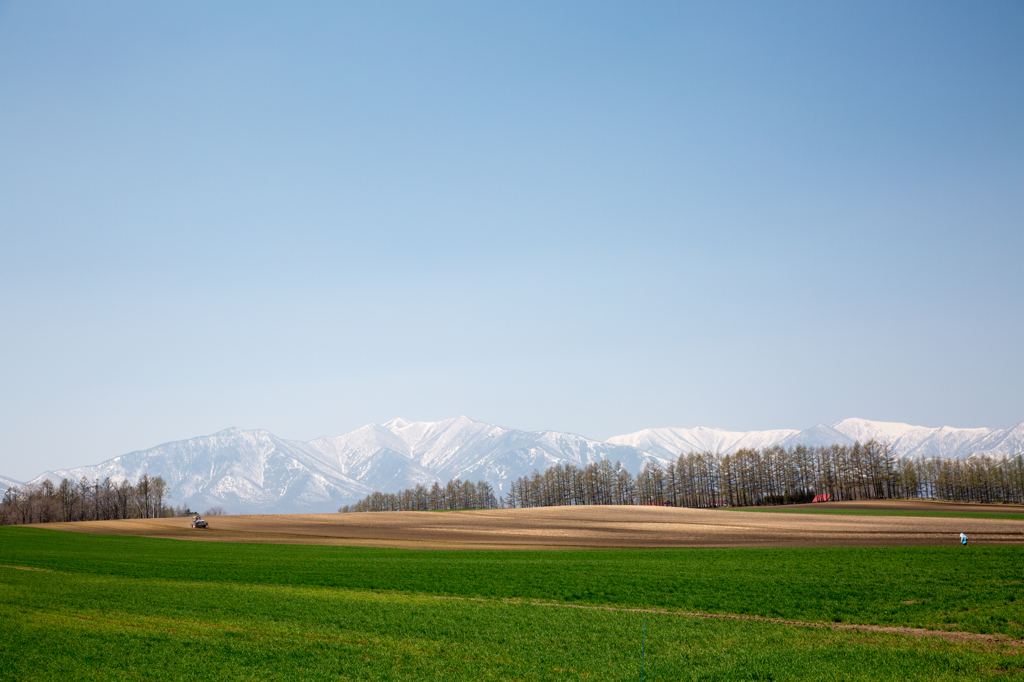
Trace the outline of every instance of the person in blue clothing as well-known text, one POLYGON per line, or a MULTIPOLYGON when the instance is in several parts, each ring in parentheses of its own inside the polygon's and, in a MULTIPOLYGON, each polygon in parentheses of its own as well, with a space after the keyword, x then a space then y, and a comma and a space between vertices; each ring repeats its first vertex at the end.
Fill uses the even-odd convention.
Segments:
POLYGON ((960 541, 962 545, 966 545, 968 541, 968 539, 967 535, 961 532, 960 535, 960 541))

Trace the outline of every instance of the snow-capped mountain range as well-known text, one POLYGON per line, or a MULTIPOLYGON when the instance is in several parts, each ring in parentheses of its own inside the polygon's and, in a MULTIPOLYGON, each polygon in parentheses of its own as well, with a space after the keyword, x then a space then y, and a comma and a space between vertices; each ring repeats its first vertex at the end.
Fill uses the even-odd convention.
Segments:
MULTIPOLYGON (((555 431, 527 432, 482 423, 463 417, 436 422, 409 422, 399 418, 381 425, 371 424, 341 436, 328 436, 305 442, 284 440, 262 430, 227 429, 216 434, 174 442, 123 455, 97 465, 46 472, 32 481, 89 478, 136 479, 144 473, 165 478, 172 503, 200 509, 219 504, 233 513, 283 513, 332 511, 375 490, 389 491, 456 478, 489 481, 499 494, 507 489, 509 481, 560 462, 582 465, 603 459, 618 461, 635 474, 649 460, 664 466, 682 453, 707 451, 726 454, 742 449, 776 446, 850 444, 872 440, 889 443, 898 457, 965 457, 978 453, 1009 455, 1024 451, 1024 422, 1006 430, 986 429, 931 428, 849 418, 830 426, 819 425, 803 431, 785 430, 734 432, 705 427, 648 429, 599 441, 555 431)), ((0 489, 19 483, 0 476, 0 489)))
POLYGON ((800 445, 813 446, 846 445, 873 440, 889 444, 897 457, 928 457, 961 458, 976 454, 1007 455, 1024 451, 1024 421, 1009 429, 938 427, 932 428, 892 422, 882 422, 851 418, 829 426, 820 424, 803 431, 781 430, 734 432, 702 427, 691 429, 665 428, 644 430, 626 435, 609 438, 607 442, 632 446, 646 453, 665 458, 676 458, 679 453, 708 451, 728 454, 744 448, 763 448, 778 445, 785 447, 800 445))

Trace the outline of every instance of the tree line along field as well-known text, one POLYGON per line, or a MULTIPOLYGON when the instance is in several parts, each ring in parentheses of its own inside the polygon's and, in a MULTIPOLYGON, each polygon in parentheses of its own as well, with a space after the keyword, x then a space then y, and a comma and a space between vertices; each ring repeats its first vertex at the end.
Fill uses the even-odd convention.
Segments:
POLYGON ((71 533, 18 527, 0 529, 0 679, 264 679, 271 680, 326 679, 639 679, 642 626, 646 618, 645 680, 793 679, 1024 679, 1023 547, 1017 546, 529 551, 429 551, 319 546, 206 543, 71 533), (961 633, 959 641, 907 633, 831 629, 835 624, 922 628, 961 633), (684 616, 681 612, 776 619, 783 622, 684 616))
MULTIPOLYGON (((510 482, 508 494, 498 497, 490 482, 451 480, 445 485, 419 486, 394 493, 374 492, 358 502, 340 508, 341 512, 380 511, 419 511, 585 505, 662 505, 697 508, 779 505, 811 501, 818 492, 836 501, 869 499, 918 498, 985 503, 1024 503, 1024 455, 1003 458, 980 456, 965 460, 895 458, 887 445, 872 442, 844 446, 744 449, 732 454, 686 453, 664 468, 650 462, 635 476, 620 465, 604 460, 581 467, 571 464, 558 464, 510 482)), ((167 485, 163 478, 143 474, 136 483, 109 479, 51 482, 8 488, 0 499, 0 525, 183 516, 193 513, 187 506, 166 504, 167 485)), ((225 513, 216 507, 205 514, 225 513)))
MULTIPOLYGON (((183 504, 176 507, 166 503, 168 485, 161 476, 152 477, 144 473, 134 484, 126 479, 119 483, 108 477, 91 481, 84 477, 77 482, 66 478, 56 485, 48 479, 34 485, 8 487, 0 499, 0 526, 37 523, 170 517, 191 515, 193 511, 183 504)), ((224 509, 217 508, 206 511, 208 515, 223 513, 224 509)))
POLYGON ((864 444, 785 448, 743 449, 731 454, 685 452, 664 468, 651 461, 635 476, 620 464, 604 460, 581 466, 560 463, 509 482, 507 494, 496 499, 490 484, 455 480, 431 486, 420 485, 394 493, 374 492, 356 503, 342 508, 342 512, 383 511, 421 511, 503 507, 514 508, 572 505, 629 505, 642 504, 700 508, 774 505, 809 502, 819 493, 835 501, 870 499, 917 498, 984 503, 1024 503, 1024 454, 1010 457, 976 456, 963 460, 937 458, 902 459, 894 456, 888 445, 871 441, 864 444))

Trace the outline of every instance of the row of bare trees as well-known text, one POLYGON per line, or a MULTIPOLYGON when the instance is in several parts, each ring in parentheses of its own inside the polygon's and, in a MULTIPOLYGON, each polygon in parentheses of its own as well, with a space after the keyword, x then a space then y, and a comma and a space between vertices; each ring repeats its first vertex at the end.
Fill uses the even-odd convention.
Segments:
POLYGON ((46 479, 41 484, 10 487, 0 501, 0 525, 137 518, 147 518, 191 515, 191 511, 186 507, 174 508, 164 503, 168 496, 166 483, 162 477, 143 474, 135 484, 126 479, 117 484, 109 478, 90 481, 84 477, 77 482, 63 478, 58 485, 46 479))
POLYGON ((902 459, 893 455, 890 446, 871 440, 864 444, 785 448, 743 449, 727 456, 708 452, 683 454, 663 467, 649 461, 635 477, 619 463, 601 460, 582 467, 561 463, 511 481, 507 494, 498 500, 488 482, 463 482, 457 479, 429 488, 421 485, 395 493, 375 492, 355 504, 340 508, 341 512, 376 511, 414 511, 574 505, 661 505, 687 507, 754 506, 807 502, 822 494, 835 501, 866 499, 918 498, 987 503, 1024 503, 1024 454, 1005 457, 973 456, 964 460, 935 458, 902 459))
POLYGON ((581 467, 570 464, 559 464, 512 481, 501 506, 516 507, 611 504, 649 504, 688 507, 749 506, 810 501, 817 494, 826 494, 833 500, 920 498, 991 503, 1024 503, 1024 454, 1010 457, 974 456, 964 460, 935 458, 903 459, 894 456, 888 445, 872 441, 862 445, 782 448, 742 449, 733 454, 687 453, 663 467, 649 461, 635 477, 620 465, 603 460, 581 467))
POLYGON ((339 511, 343 513, 369 511, 431 511, 477 509, 488 509, 497 507, 498 503, 492 485, 485 481, 474 482, 452 479, 443 487, 437 481, 429 488, 422 484, 394 493, 373 492, 365 498, 352 505, 345 505, 339 511))

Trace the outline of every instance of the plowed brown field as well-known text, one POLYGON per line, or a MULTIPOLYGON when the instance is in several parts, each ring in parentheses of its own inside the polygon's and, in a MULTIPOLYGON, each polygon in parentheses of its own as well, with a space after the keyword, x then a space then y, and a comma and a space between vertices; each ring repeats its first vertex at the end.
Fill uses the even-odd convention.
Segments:
POLYGON ((1024 544, 1024 507, 897 501, 869 503, 827 503, 827 507, 1022 512, 1021 520, 883 516, 849 516, 626 506, 559 507, 443 512, 387 512, 344 514, 260 515, 209 517, 210 529, 193 530, 189 518, 175 518, 46 524, 40 527, 71 531, 207 541, 338 545, 443 549, 546 549, 571 548, 829 546, 940 545, 957 544, 960 531, 969 535, 971 544, 1024 544))

